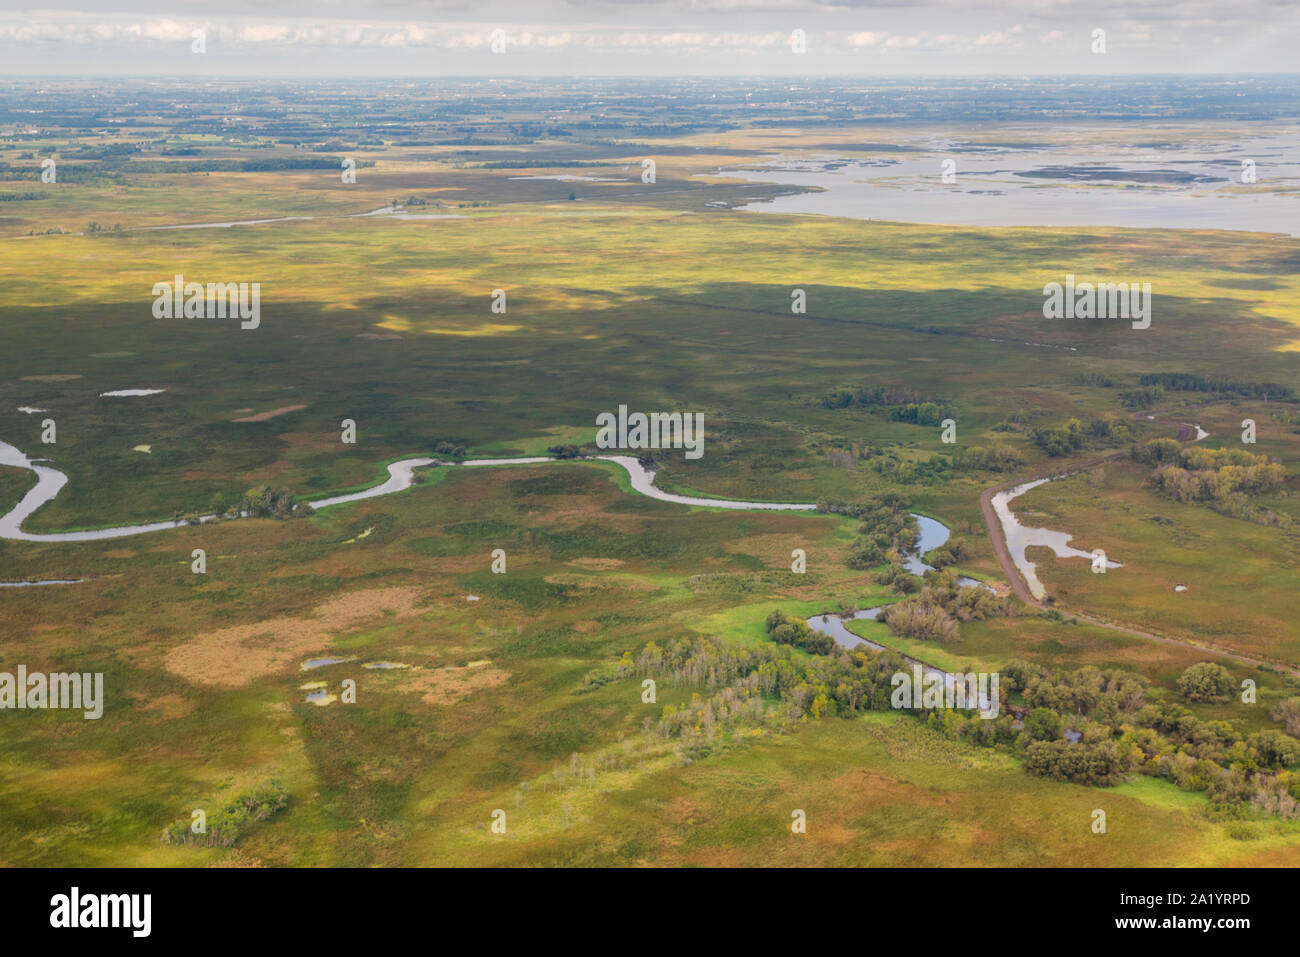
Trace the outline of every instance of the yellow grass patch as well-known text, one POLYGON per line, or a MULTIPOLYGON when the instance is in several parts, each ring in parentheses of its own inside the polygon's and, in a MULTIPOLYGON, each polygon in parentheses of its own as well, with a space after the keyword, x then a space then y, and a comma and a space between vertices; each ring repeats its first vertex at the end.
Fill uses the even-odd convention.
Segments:
POLYGON ((79 374, 48 374, 44 375, 35 375, 22 377, 22 381, 44 382, 61 382, 84 378, 79 374))
POLYGON ((518 325, 491 323, 484 323, 473 327, 461 328, 432 327, 422 330, 428 334, 461 336, 472 337, 497 335, 519 331, 522 327, 518 325))
POLYGON ((335 637, 368 621, 389 613, 403 619, 416 615, 418 589, 408 587, 372 589, 354 592, 317 607, 315 618, 273 618, 263 622, 229 627, 200 634, 166 653, 164 660, 167 669, 195 683, 231 688, 245 686, 264 674, 296 670, 299 659, 311 653, 325 650, 335 637))

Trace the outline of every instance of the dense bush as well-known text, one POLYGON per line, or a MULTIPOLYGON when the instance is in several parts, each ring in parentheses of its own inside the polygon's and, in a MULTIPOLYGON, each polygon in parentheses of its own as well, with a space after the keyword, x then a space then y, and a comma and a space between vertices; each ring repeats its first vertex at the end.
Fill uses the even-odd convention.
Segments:
MULTIPOLYGON (((281 519, 289 518, 295 514, 293 496, 288 490, 262 485, 250 489, 245 492, 240 504, 240 510, 250 517, 271 517, 281 519)), ((306 514, 305 509, 302 514, 306 514)))
POLYGON ((1112 786, 1118 783, 1127 767, 1124 754, 1114 741, 1105 741, 1095 745, 1069 744, 1063 741, 1036 741, 1028 745, 1025 752, 1025 770, 1031 774, 1098 786, 1112 786))
POLYGON ((954 467, 959 470, 1001 472, 1013 470, 1024 464, 1024 459, 1017 451, 1007 446, 993 445, 988 447, 980 446, 972 446, 956 450, 954 454, 954 467))
POLYGON ((1199 702, 1219 702, 1228 700, 1234 691, 1235 685, 1230 675, 1223 666, 1212 662, 1201 662, 1189 666, 1176 681, 1176 689, 1181 696, 1190 701, 1199 702))
POLYGON ((766 619, 766 630, 778 645, 788 645, 803 648, 813 654, 824 655, 832 653, 839 646, 832 636, 811 629, 803 620, 788 615, 776 608, 766 619))
POLYGON ((193 820, 189 819, 176 822, 165 829, 162 839, 164 843, 228 847, 236 843, 251 823, 265 821, 288 805, 289 793, 278 780, 271 780, 268 784, 239 795, 228 804, 206 818, 204 833, 196 834, 192 831, 193 820))

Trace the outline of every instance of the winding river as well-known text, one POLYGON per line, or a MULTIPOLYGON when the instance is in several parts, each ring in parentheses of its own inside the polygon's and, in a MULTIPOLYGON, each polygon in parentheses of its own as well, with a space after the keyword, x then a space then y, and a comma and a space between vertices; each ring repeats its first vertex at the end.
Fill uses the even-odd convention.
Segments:
MULTIPOLYGON (((183 526, 184 521, 167 521, 89 530, 49 533, 30 533, 22 530, 22 523, 43 505, 52 500, 68 482, 67 476, 57 469, 39 463, 46 460, 29 458, 15 447, 0 440, 0 465, 26 469, 37 475, 37 483, 12 510, 0 518, 0 538, 25 541, 50 542, 89 541, 125 537, 183 526)), ((363 491, 326 498, 309 503, 315 510, 394 493, 410 488, 414 481, 414 469, 438 464, 461 468, 534 464, 559 460, 552 457, 530 457, 473 459, 454 464, 431 458, 414 458, 397 461, 388 466, 389 478, 384 482, 363 491)), ((812 511, 816 505, 805 503, 775 503, 706 498, 673 494, 654 485, 655 471, 643 467, 636 457, 620 455, 594 456, 594 459, 615 463, 627 472, 634 490, 651 498, 684 505, 740 510, 812 511)), ((947 539, 947 529, 934 521, 943 534, 939 544, 947 539)), ((201 522, 212 521, 216 516, 208 515, 200 517, 201 522)))
MULTIPOLYGON (((28 469, 37 475, 37 483, 12 510, 0 518, 0 539, 46 542, 88 541, 125 537, 178 527, 186 523, 171 521, 80 531, 37 534, 22 531, 24 520, 57 495, 69 479, 60 471, 31 459, 14 446, 0 441, 0 465, 28 469)), ((557 461, 553 456, 473 459, 454 464, 428 457, 405 459, 388 465, 389 479, 362 491, 325 498, 310 503, 315 510, 395 493, 411 488, 416 468, 440 465, 461 468, 526 465, 557 461)), ((654 484, 655 471, 645 468, 636 457, 622 455, 594 456, 595 459, 614 463, 626 470, 634 490, 645 496, 677 504, 737 510, 814 511, 815 504, 759 502, 695 497, 666 492, 654 484)), ((933 518, 913 513, 920 529, 916 544, 904 557, 904 565, 911 574, 920 575, 931 568, 920 556, 947 543, 951 530, 933 518)), ((839 616, 824 615, 807 620, 812 629, 832 635, 841 646, 850 648, 863 644, 881 651, 885 647, 850 633, 839 616)), ((907 657, 927 674, 943 675, 945 684, 951 684, 954 676, 907 657)), ((877 618, 881 607, 857 612, 852 618, 877 618)), ((68 579, 59 581, 0 583, 14 586, 76 582, 68 579)), ((990 587, 974 579, 961 577, 960 584, 990 587)), ((211 521, 215 516, 201 516, 201 522, 211 521)))
MULTIPOLYGON (((884 646, 870 641, 850 632, 844 624, 845 620, 869 619, 876 620, 884 606, 878 606, 846 616, 827 614, 815 616, 806 620, 806 624, 814 630, 832 636, 842 647, 853 648, 864 644, 876 650, 885 650, 884 646)), ((920 576, 934 567, 921 560, 923 554, 946 543, 951 531, 943 524, 929 517, 912 513, 918 522, 920 533, 914 547, 904 557, 903 565, 913 575, 920 576)), ((959 576, 957 580, 960 585, 967 587, 982 587, 992 591, 991 586, 974 578, 959 576)), ((925 665, 931 671, 942 673, 925 665)))

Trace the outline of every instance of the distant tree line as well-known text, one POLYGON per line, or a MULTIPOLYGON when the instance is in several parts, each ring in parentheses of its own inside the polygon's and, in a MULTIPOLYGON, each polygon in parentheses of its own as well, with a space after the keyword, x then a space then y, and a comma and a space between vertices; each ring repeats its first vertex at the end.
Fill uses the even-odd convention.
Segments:
POLYGON ((1139 385, 1160 387, 1173 391, 1190 391, 1263 398, 1290 398, 1295 394, 1292 388, 1268 382, 1243 382, 1219 376, 1205 376, 1189 373, 1150 373, 1139 376, 1139 385))
POLYGON ((1164 392, 1163 386, 1157 384, 1142 387, 1137 389, 1125 390, 1118 393, 1118 399, 1124 408, 1134 411, 1144 410, 1155 405, 1163 398, 1164 392))
POLYGON ((891 420, 926 426, 939 426, 945 418, 955 418, 955 407, 949 400, 926 398, 910 389, 885 386, 870 387, 865 386, 855 389, 840 387, 826 394, 821 401, 822 407, 828 409, 858 407, 882 411, 891 420))

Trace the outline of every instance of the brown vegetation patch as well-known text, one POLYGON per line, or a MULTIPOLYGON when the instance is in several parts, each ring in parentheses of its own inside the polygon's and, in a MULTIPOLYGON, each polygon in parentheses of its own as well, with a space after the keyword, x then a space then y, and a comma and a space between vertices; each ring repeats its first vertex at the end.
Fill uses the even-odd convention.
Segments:
POLYGON ((530 510, 529 515, 544 519, 546 524, 560 531, 578 530, 597 521, 611 532, 629 535, 642 533, 646 527, 645 520, 638 516, 606 513, 599 503, 588 503, 578 507, 565 509, 530 510))
POLYGON ((627 563, 622 560, 610 558, 606 558, 585 557, 569 561, 567 564, 585 569, 594 570, 609 570, 623 566, 627 563))
MULTIPOLYGON (((765 534, 753 534, 742 539, 723 542, 723 549, 730 554, 748 554, 760 559, 766 566, 776 569, 789 570, 792 560, 792 537, 788 532, 765 534)), ((815 570, 816 561, 810 556, 809 561, 809 571, 815 570)), ((807 542, 796 542, 808 548, 807 542)))
POLYGON ((214 868, 261 868, 265 866, 262 859, 253 857, 241 849, 236 848, 230 850, 219 860, 209 865, 214 868))
POLYGON ((453 703, 467 697, 477 691, 502 685, 508 678, 508 673, 491 665, 489 661, 477 661, 462 667, 452 666, 421 672, 399 686, 402 691, 419 693, 425 703, 439 705, 453 703))
POLYGON ((174 720, 184 717, 191 713, 195 707, 194 702, 178 694, 165 694, 150 698, 143 696, 133 696, 136 702, 135 706, 138 710, 155 713, 157 720, 151 723, 174 720))
POLYGON ((193 682, 224 687, 240 687, 265 674, 292 670, 303 656, 326 649, 339 632, 352 629, 366 621, 387 613, 403 618, 415 615, 418 589, 407 587, 371 589, 353 592, 318 607, 313 618, 279 618, 257 623, 228 627, 201 634, 168 652, 164 660, 169 670, 193 682))
POLYGON ((281 415, 307 408, 306 404, 299 404, 282 407, 268 411, 230 420, 234 422, 262 422, 281 415))
POLYGON ((48 374, 44 375, 35 375, 22 377, 22 381, 45 382, 63 382, 83 378, 81 374, 48 374))

